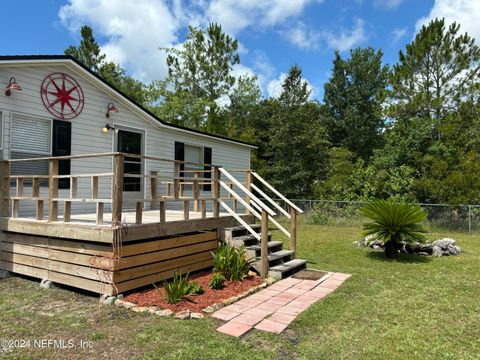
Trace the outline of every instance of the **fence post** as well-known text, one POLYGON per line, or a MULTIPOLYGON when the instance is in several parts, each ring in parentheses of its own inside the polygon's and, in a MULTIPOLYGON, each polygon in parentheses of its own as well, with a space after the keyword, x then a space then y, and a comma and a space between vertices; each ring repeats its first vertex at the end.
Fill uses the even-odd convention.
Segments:
POLYGON ((468 223, 469 235, 471 235, 472 219, 471 207, 469 204, 468 209, 468 223))
POLYGON ((262 209, 261 226, 261 264, 260 273, 261 277, 267 277, 268 273, 268 267, 269 269, 268 262, 268 214, 265 209, 262 209))
POLYGON ((122 208, 123 186, 124 164, 124 154, 116 154, 114 160, 113 182, 112 201, 112 221, 121 221, 122 213, 122 208))
MULTIPOLYGON (((247 190, 251 192, 251 185, 253 181, 253 179, 252 170, 248 170, 246 174, 247 176, 246 182, 246 186, 247 190)), ((245 198, 246 203, 250 205, 250 198, 251 197, 247 196, 245 198)), ((250 210, 246 209, 245 208, 245 212, 247 215, 251 215, 251 214, 250 210)))

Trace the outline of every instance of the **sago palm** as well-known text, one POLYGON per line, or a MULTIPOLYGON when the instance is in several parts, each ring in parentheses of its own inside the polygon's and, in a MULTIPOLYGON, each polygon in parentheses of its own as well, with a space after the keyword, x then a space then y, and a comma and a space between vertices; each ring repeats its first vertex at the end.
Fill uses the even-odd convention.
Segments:
POLYGON ((383 240, 385 245, 385 255, 390 258, 395 258, 398 254, 401 242, 423 242, 426 231, 420 223, 425 220, 426 216, 425 212, 418 205, 403 203, 397 203, 390 200, 376 200, 367 204, 360 210, 361 214, 374 221, 363 224, 364 236, 373 235, 376 239, 383 240))

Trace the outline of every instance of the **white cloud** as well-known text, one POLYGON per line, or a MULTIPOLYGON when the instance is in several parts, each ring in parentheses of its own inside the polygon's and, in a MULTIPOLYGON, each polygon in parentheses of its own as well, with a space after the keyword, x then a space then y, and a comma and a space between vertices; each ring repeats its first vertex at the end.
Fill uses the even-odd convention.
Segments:
POLYGON ((436 18, 445 18, 447 25, 455 21, 461 25, 460 30, 461 33, 468 32, 470 36, 474 37, 479 44, 480 42, 480 22, 478 19, 478 14, 480 14, 480 0, 435 0, 435 3, 427 16, 419 19, 416 24, 417 31, 421 28, 421 26, 436 18))
POLYGON ((286 73, 282 72, 279 76, 279 77, 270 81, 267 86, 267 92, 270 98, 271 97, 279 97, 282 91, 282 85, 287 75, 286 73))
POLYGON ((300 15, 309 4, 322 2, 324 0, 212 0, 205 10, 205 15, 208 20, 219 22, 226 31, 234 34, 250 26, 259 26, 266 27, 275 25, 281 23, 291 17, 295 17, 300 15))
MULTIPOLYGON (((102 51, 106 54, 108 59, 117 61, 135 77, 145 81, 164 78, 167 74, 166 53, 157 48, 179 47, 183 39, 178 39, 178 33, 188 25, 203 26, 212 21, 220 23, 225 31, 234 35, 239 31, 251 26, 270 27, 279 24, 291 17, 299 16, 309 4, 322 2, 324 0, 211 0, 213 1, 197 0, 190 2, 183 0, 138 0, 134 1, 116 0, 69 0, 59 9, 59 17, 63 25, 73 33, 78 34, 80 27, 85 24, 91 25, 98 39, 107 39, 101 45, 102 51)), ((261 73, 258 78, 265 83, 274 75, 261 73)), ((243 54, 248 53, 248 49, 241 43, 238 51, 243 54)), ((257 66, 262 67, 261 61, 257 66)))
POLYGON ((403 27, 405 28, 395 28, 392 32, 393 42, 395 43, 402 39, 406 35, 408 30, 407 27, 403 27))
POLYGON ((286 31, 282 31, 281 34, 291 43, 303 49, 318 49, 320 41, 322 37, 321 33, 318 32, 312 29, 307 28, 307 27, 304 23, 299 21, 294 27, 286 31))
POLYGON ((167 72, 165 61, 165 53, 157 48, 162 47, 171 47, 177 40, 177 32, 182 25, 185 15, 178 6, 178 1, 173 1, 170 8, 163 1, 141 0, 134 1, 110 0, 71 0, 60 8, 59 16, 63 25, 73 32, 78 33, 80 26, 84 24, 90 24, 97 35, 108 39, 106 43, 102 45, 102 49, 107 55, 108 59, 116 60, 129 69, 135 77, 145 80, 149 80, 163 78, 167 72))
POLYGON ((376 7, 380 7, 388 10, 392 10, 397 8, 402 4, 404 0, 375 0, 374 4, 376 7))
POLYGON ((352 48, 367 40, 367 37, 365 29, 365 22, 359 18, 354 18, 354 25, 352 29, 344 29, 337 33, 330 32, 325 32, 324 35, 329 46, 335 50, 344 51, 350 50, 352 48))

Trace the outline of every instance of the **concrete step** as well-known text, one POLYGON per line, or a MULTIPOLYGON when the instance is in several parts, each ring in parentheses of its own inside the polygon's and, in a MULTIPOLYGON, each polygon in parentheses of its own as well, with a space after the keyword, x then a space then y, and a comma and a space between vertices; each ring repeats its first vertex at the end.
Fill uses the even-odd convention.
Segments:
POLYGON ((302 259, 294 259, 284 263, 271 267, 270 267, 268 275, 276 279, 280 279, 288 277, 303 269, 305 269, 307 261, 302 259))
MULTIPOLYGON (((245 235, 237 236, 233 237, 230 241, 232 244, 240 246, 243 244, 247 246, 259 245, 260 243, 255 236, 249 233, 245 235)), ((272 233, 268 233, 268 241, 270 242, 272 238, 272 233)))
MULTIPOLYGON (((234 227, 224 228, 222 232, 222 239, 223 239, 228 242, 229 241, 236 237, 242 236, 245 235, 251 235, 249 231, 242 226, 236 226, 234 227)), ((255 232, 260 233, 261 229, 261 225, 259 224, 249 224, 249 225, 255 232)))
MULTIPOLYGON (((277 252, 282 250, 283 243, 279 241, 269 241, 268 244, 268 252, 271 253, 277 252)), ((247 246, 246 249, 248 250, 255 251, 256 256, 260 256, 261 254, 261 247, 260 243, 255 245, 247 246)))

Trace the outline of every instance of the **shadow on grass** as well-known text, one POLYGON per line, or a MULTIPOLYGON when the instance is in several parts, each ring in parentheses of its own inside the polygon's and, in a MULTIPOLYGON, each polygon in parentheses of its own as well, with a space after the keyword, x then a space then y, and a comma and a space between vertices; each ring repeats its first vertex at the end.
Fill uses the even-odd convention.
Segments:
POLYGON ((384 252, 376 251, 366 251, 366 256, 371 259, 387 262, 410 263, 428 263, 432 260, 430 257, 419 255, 399 254, 396 259, 390 259, 385 256, 384 252))

